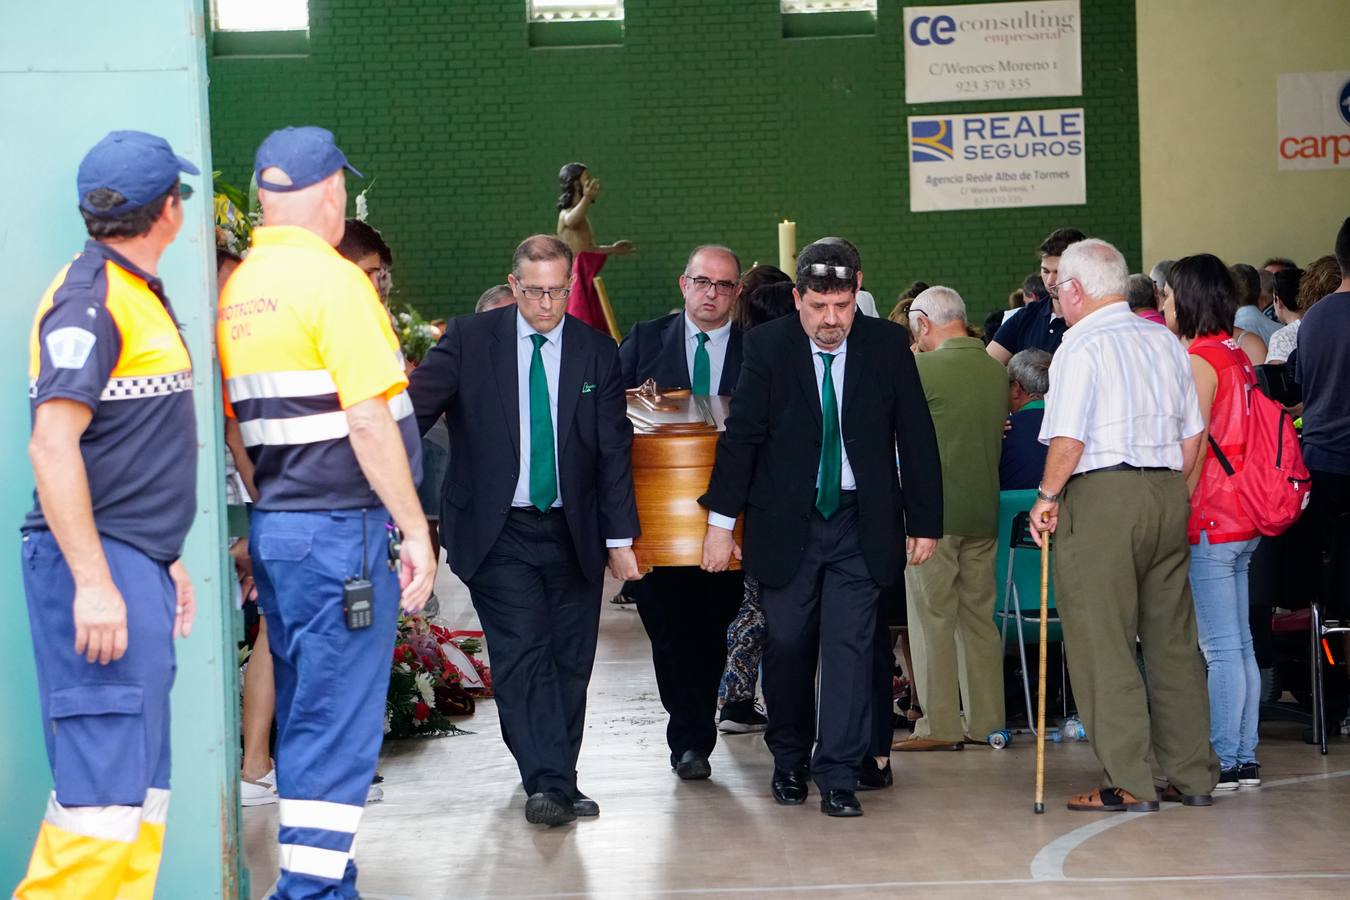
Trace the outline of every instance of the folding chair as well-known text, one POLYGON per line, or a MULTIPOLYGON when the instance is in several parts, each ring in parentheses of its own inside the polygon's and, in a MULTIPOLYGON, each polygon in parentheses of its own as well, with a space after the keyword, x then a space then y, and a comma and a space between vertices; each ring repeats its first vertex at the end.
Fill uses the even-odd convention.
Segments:
MULTIPOLYGON (((998 547, 1007 549, 996 564, 996 577, 1003 585, 1002 605, 995 614, 1000 623, 1002 639, 1006 647, 1009 622, 1015 623, 1029 728, 1035 734, 1035 718, 1032 707, 1026 642, 1039 640, 1040 552, 1030 534, 1030 510, 1037 493, 1033 490, 1001 492, 1000 502, 998 547)), ((1050 590, 1048 639, 1053 642, 1063 642, 1062 627, 1055 609, 1053 583, 1050 590)), ((1065 675, 1064 711, 1067 715, 1067 679, 1065 675)), ((1064 673, 1063 653, 1060 667, 1064 673)))

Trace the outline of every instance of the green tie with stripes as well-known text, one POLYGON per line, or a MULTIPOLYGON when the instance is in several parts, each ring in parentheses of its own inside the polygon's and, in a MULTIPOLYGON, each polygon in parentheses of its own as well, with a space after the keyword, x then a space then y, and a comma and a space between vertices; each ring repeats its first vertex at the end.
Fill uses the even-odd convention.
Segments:
POLYGON ((710 336, 700 330, 696 336, 699 346, 695 349, 694 358, 692 388, 692 394, 705 396, 710 394, 710 359, 706 346, 710 336))
POLYGON ((536 333, 530 336, 534 346, 529 375, 530 429, 530 465, 529 492, 531 504, 542 512, 550 508, 558 496, 553 428, 546 371, 540 350, 547 339, 544 335, 536 333))
POLYGON ((819 486, 815 505, 823 518, 828 519, 839 508, 842 471, 842 450, 838 409, 831 366, 836 355, 823 352, 818 352, 825 366, 821 391, 822 433, 819 486))

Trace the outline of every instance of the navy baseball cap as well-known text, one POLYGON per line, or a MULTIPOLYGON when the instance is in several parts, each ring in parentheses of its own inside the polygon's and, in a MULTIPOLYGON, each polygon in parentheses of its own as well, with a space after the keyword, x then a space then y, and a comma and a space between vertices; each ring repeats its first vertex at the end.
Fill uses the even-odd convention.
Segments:
POLYGON ((348 162, 342 151, 337 147, 333 134, 328 130, 315 126, 286 127, 273 132, 260 145, 255 156, 255 174, 259 188, 276 192, 288 192, 303 189, 321 181, 344 167, 358 177, 365 177, 348 162), (284 184, 263 180, 262 171, 273 167, 279 168, 289 177, 289 183, 284 184))
POLYGON ((79 166, 77 180, 80 208, 99 217, 119 216, 145 205, 165 195, 179 178, 182 171, 197 176, 201 171, 188 160, 176 155, 166 140, 155 135, 131 130, 120 130, 109 133, 86 154, 79 166), (125 202, 109 209, 95 209, 87 200, 91 193, 101 188, 115 191, 126 198, 125 202))

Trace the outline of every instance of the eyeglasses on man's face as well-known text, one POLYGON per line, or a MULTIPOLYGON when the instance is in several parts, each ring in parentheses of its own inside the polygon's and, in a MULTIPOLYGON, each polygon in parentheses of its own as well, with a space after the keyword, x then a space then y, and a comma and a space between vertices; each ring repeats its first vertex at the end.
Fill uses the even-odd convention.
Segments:
POLYGON ((567 300, 571 291, 570 287, 547 288, 534 286, 519 285, 517 288, 521 296, 527 299, 535 301, 541 300, 547 294, 551 300, 559 302, 567 300))
POLYGON ((738 282, 722 280, 715 281, 704 276, 695 276, 685 275, 686 284, 699 294, 706 294, 710 287, 715 289, 716 293, 721 296, 727 296, 734 292, 738 286, 738 282))

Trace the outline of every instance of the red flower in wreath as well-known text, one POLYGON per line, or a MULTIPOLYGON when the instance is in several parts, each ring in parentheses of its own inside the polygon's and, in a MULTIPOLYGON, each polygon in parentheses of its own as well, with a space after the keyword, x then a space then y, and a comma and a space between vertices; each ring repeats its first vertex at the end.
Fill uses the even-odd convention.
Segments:
POLYGON ((424 702, 419 700, 414 704, 413 713, 414 720, 418 722, 424 722, 428 717, 430 713, 430 707, 424 702))

